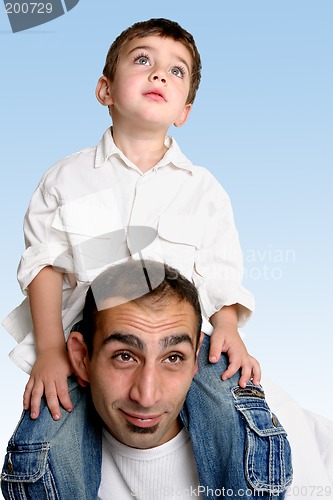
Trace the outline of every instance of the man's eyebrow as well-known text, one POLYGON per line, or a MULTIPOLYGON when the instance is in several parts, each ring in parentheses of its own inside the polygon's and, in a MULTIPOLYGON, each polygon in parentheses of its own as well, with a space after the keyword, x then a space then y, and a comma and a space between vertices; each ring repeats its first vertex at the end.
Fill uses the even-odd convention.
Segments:
MULTIPOLYGON (((114 332, 106 337, 103 342, 103 345, 106 345, 112 342, 119 342, 135 348, 143 352, 146 350, 146 345, 142 342, 140 338, 135 335, 121 332, 114 332)), ((193 342, 191 338, 188 334, 180 334, 176 335, 170 335, 161 339, 159 343, 162 349, 167 349, 171 347, 176 346, 182 343, 188 343, 194 348, 193 342)))
POLYGON ((193 342, 191 338, 188 334, 179 334, 177 335, 171 335, 160 340, 160 344, 163 349, 166 349, 170 347, 176 346, 182 343, 189 343, 194 349, 194 345, 193 342))
POLYGON ((103 342, 103 345, 107 345, 111 342, 118 342, 134 347, 139 350, 145 352, 146 348, 143 342, 137 336, 130 334, 119 332, 114 332, 106 337, 103 342))

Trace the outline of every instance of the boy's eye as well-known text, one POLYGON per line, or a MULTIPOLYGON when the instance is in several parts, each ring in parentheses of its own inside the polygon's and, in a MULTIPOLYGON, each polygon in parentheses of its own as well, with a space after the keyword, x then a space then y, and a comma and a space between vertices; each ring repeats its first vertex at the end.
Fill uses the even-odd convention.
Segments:
POLYGON ((136 64, 145 65, 150 65, 148 57, 144 55, 140 55, 134 59, 136 64))
POLYGON ((179 67, 173 67, 170 71, 170 73, 180 78, 182 78, 183 77, 185 72, 183 68, 179 67))

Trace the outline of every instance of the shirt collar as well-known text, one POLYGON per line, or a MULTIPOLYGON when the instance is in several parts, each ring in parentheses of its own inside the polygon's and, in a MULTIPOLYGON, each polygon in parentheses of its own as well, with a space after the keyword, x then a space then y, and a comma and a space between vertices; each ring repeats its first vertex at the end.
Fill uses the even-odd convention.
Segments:
MULTIPOLYGON (((122 159, 126 165, 132 167, 133 165, 117 147, 114 142, 112 137, 111 128, 108 128, 103 135, 102 139, 98 144, 96 150, 96 154, 94 167, 99 168, 105 165, 105 164, 110 156, 115 155, 122 159)), ((161 160, 152 169, 158 169, 169 164, 173 164, 175 167, 187 170, 192 173, 193 169, 193 164, 181 151, 174 138, 166 136, 165 145, 169 148, 161 160)))

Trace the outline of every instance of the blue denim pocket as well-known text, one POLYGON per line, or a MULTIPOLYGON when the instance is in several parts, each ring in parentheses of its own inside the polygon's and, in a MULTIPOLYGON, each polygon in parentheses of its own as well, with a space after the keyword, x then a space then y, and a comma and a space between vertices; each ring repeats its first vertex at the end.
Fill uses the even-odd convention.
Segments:
POLYGON ((50 447, 48 443, 39 443, 41 444, 30 445, 26 448, 20 447, 14 450, 8 450, 6 455, 1 478, 4 481, 10 481, 15 482, 19 481, 26 482, 35 482, 41 478, 45 473, 48 455, 50 447))
POLYGON ((248 384, 247 388, 234 387, 232 391, 235 401, 235 407, 240 413, 245 423, 246 433, 245 468, 246 479, 251 486, 256 490, 267 491, 273 494, 278 494, 286 490, 292 481, 292 466, 290 445, 287 439, 287 434, 277 418, 270 410, 266 402, 264 393, 261 387, 248 384))
POLYGON ((1 488, 5 499, 16 499, 25 500, 31 498, 42 498, 57 499, 59 498, 52 474, 48 467, 50 446, 48 443, 39 443, 37 444, 30 444, 27 446, 18 446, 12 449, 8 448, 1 476, 1 488))

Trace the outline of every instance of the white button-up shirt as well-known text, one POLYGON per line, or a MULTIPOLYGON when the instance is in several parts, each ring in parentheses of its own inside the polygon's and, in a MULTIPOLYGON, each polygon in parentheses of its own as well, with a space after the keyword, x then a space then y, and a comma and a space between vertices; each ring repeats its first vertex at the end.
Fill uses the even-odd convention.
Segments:
MULTIPOLYGON (((194 165, 183 155, 174 139, 166 138, 167 153, 155 166, 144 173, 125 157, 113 142, 111 130, 107 129, 97 147, 88 148, 66 158, 47 171, 33 195, 26 215, 24 227, 26 246, 18 269, 18 279, 24 294, 31 282, 43 267, 53 265, 64 273, 63 296, 63 324, 66 336, 82 310, 86 290, 91 282, 105 267, 132 254, 160 260, 176 268, 197 286, 204 315, 208 319, 225 305, 239 304, 240 323, 245 321, 253 309, 253 297, 242 285, 243 270, 241 250, 229 199, 222 187, 207 169, 194 165), (133 237, 127 237, 132 227, 133 237)), ((32 325, 27 299, 6 318, 3 324, 19 343, 11 354, 14 361, 26 371, 30 371, 34 359, 32 325)))

